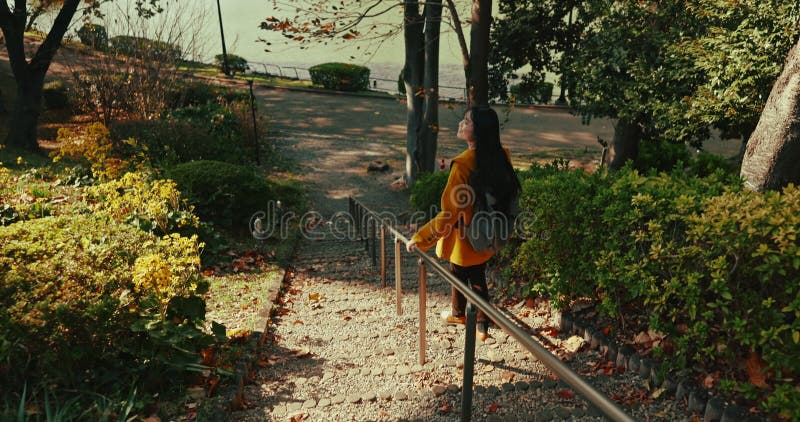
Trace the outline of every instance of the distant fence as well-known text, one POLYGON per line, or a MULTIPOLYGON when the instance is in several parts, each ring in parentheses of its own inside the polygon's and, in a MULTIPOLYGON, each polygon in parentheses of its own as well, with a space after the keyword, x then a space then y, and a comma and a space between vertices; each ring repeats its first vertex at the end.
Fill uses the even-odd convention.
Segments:
MULTIPOLYGON (((269 63, 253 62, 248 62, 249 67, 251 72, 255 72, 262 73, 268 76, 273 76, 306 81, 310 81, 311 77, 308 68, 291 66, 283 66, 269 63)), ((398 94, 398 80, 370 76, 370 86, 373 90, 386 92, 394 94, 398 94)), ((466 97, 464 87, 458 87, 439 85, 440 98, 459 101, 464 101, 466 97)))
MULTIPOLYGON (((248 62, 250 72, 257 72, 269 76, 286 78, 305 81, 311 81, 310 73, 308 68, 257 62, 248 62)), ((398 94, 398 80, 370 76, 370 86, 372 90, 385 92, 393 94, 398 94)), ((444 100, 457 101, 466 101, 466 89, 462 87, 439 85, 439 90, 440 98, 444 100)), ((556 104, 559 95, 554 92, 549 104, 556 104)))

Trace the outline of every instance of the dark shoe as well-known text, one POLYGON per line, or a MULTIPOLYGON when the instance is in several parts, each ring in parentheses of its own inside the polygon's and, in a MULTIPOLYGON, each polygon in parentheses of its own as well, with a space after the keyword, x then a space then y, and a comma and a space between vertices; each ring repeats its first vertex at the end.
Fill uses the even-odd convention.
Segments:
POLYGON ((445 324, 452 325, 464 325, 466 320, 465 316, 453 316, 451 311, 444 311, 441 313, 441 317, 445 324))

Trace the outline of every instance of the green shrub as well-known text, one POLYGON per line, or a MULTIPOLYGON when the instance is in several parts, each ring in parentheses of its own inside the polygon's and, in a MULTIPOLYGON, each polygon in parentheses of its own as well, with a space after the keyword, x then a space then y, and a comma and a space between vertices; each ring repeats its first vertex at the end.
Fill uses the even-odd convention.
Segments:
MULTIPOLYGON (((752 352, 764 359, 771 371, 768 381, 776 390, 757 390, 765 410, 795 417, 800 394, 790 386, 794 375, 800 372, 800 319, 800 289, 790 281, 800 278, 800 247, 795 237, 800 228, 800 190, 792 186, 780 193, 741 192, 739 179, 719 170, 704 178, 690 177, 682 170, 645 176, 628 167, 618 172, 589 174, 579 171, 540 167, 532 169, 523 185, 522 208, 533 213, 529 232, 546 236, 530 236, 521 247, 513 263, 514 274, 524 280, 521 290, 547 293, 558 306, 579 296, 595 298, 603 315, 632 319, 634 315, 644 316, 653 329, 665 333, 675 350, 663 355, 668 367, 730 366, 730 362, 740 362, 752 352)), ((739 388, 748 390, 745 373, 733 371, 729 379, 739 388)))
POLYGON ((639 153, 638 157, 635 161, 634 168, 644 172, 651 170, 660 171, 669 171, 675 168, 679 164, 686 165, 691 161, 691 157, 687 149, 686 145, 666 142, 641 142, 639 149, 639 153))
POLYGON ((201 332, 203 301, 196 295, 204 292, 205 284, 199 277, 199 246, 194 239, 173 236, 160 239, 128 225, 121 225, 90 215, 72 215, 37 219, 0 228, 0 330, 6 342, 17 347, 1 348, 0 367, 5 382, 0 385, 0 395, 41 382, 64 387, 90 387, 95 391, 107 391, 113 385, 127 386, 135 378, 142 380, 169 379, 168 375, 195 359, 192 352, 207 343, 207 336, 201 332), (195 303, 195 309, 174 306, 188 301, 195 303))
POLYGON ((90 23, 87 23, 80 28, 77 33, 81 43, 94 49, 100 51, 107 51, 109 42, 107 31, 104 26, 90 23))
POLYGON ((369 89, 369 80, 370 70, 365 67, 353 64, 339 63, 326 63, 311 67, 309 70, 313 85, 320 85, 328 89, 344 91, 363 91, 369 89))
POLYGON ((143 172, 128 172, 118 179, 90 187, 87 192, 96 202, 94 210, 96 214, 108 216, 112 221, 129 224, 148 232, 163 235, 172 233, 195 234, 200 226, 200 221, 192 212, 191 208, 182 197, 181 193, 174 182, 170 180, 153 179, 150 175, 143 172))
POLYGON ((510 94, 515 97, 517 102, 531 104, 548 104, 551 100, 554 86, 553 83, 540 81, 536 81, 528 79, 524 79, 520 83, 513 85, 509 88, 510 94))
POLYGON ((194 81, 192 82, 180 82, 171 87, 168 97, 168 103, 172 109, 176 109, 189 106, 196 106, 214 103, 221 104, 239 102, 249 102, 250 98, 249 93, 243 90, 222 87, 194 81))
POLYGON ((297 190, 289 186, 278 185, 256 174, 251 168, 217 161, 195 161, 178 165, 169 171, 169 175, 195 206, 197 214, 205 221, 211 221, 222 226, 246 228, 252 215, 259 211, 266 211, 270 201, 279 201, 291 208, 297 206, 300 194, 297 190))
POLYGON ((450 174, 448 170, 443 172, 436 172, 420 175, 411 188, 410 201, 412 208, 417 211, 421 211, 425 213, 426 219, 431 219, 441 208, 441 197, 450 174))
POLYGON ((183 56, 179 46, 162 41, 146 39, 148 38, 123 35, 110 38, 109 42, 110 50, 119 54, 132 57, 143 58, 150 60, 169 61, 173 62, 178 60, 183 56))
MULTIPOLYGON (((240 73, 245 73, 249 68, 248 61, 244 58, 240 56, 233 54, 227 54, 226 57, 229 70, 231 74, 240 73)), ((215 64, 219 67, 221 71, 224 71, 224 59, 222 54, 215 55, 215 64)))
POLYGON ((45 83, 43 88, 42 95, 47 109, 62 109, 67 107, 70 105, 69 98, 67 94, 67 89, 63 81, 58 80, 45 83))

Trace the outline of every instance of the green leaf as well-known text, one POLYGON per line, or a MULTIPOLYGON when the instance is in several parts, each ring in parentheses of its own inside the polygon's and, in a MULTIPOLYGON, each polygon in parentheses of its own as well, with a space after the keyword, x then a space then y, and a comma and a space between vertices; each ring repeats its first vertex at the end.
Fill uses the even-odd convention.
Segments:
POLYGON ((226 329, 225 325, 219 323, 215 321, 212 321, 212 326, 211 331, 215 338, 219 342, 223 342, 227 340, 226 329))
POLYGON ((792 337, 795 344, 800 343, 800 331, 793 331, 792 337))

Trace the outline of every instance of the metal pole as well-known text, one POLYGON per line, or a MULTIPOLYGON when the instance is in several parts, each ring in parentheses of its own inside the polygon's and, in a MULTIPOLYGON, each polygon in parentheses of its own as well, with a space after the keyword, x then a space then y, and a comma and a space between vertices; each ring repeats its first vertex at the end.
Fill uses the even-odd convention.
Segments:
POLYGON ((418 259, 419 271, 419 343, 420 347, 419 356, 419 361, 420 365, 424 365, 426 360, 426 294, 427 274, 423 259, 418 259))
POLYGON ((465 340, 464 365, 463 374, 462 397, 461 420, 467 422, 471 420, 471 415, 473 392, 473 382, 475 359, 476 333, 477 308, 472 303, 468 303, 466 309, 465 340))
POLYGON ((256 164, 260 166, 260 156, 257 126, 256 110, 255 99, 253 88, 253 81, 251 78, 248 82, 250 91, 251 103, 251 108, 253 124, 254 144, 255 153, 256 159, 256 164))
POLYGON ((368 253, 370 252, 369 247, 370 227, 371 219, 368 215, 366 218, 365 225, 366 226, 363 233, 364 244, 365 248, 365 252, 368 253))
POLYGON ((373 267, 377 265, 377 257, 376 253, 377 245, 377 226, 380 222, 378 220, 373 218, 372 221, 372 230, 370 233, 372 238, 371 247, 371 253, 372 263, 373 267))
POLYGON ((227 57, 227 53, 225 40, 224 35, 223 22, 221 13, 220 2, 221 1, 217 0, 218 14, 219 22, 220 26, 220 30, 222 45, 223 68, 223 72, 226 76, 230 76, 230 71, 228 62, 227 57))
POLYGON ((395 267, 396 301, 396 312, 398 316, 402 315, 402 256, 401 249, 402 241, 396 237, 395 240, 395 267))
POLYGON ((382 287, 385 288, 386 286, 386 230, 383 224, 381 224, 380 236, 381 240, 381 279, 382 287))

